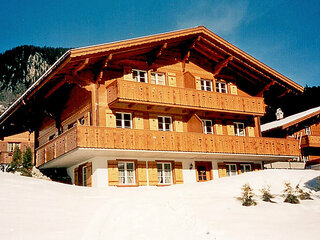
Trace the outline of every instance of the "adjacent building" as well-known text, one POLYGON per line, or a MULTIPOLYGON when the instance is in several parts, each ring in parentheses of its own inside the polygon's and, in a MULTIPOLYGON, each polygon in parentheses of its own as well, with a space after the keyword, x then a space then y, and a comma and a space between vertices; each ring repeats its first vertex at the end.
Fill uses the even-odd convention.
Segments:
POLYGON ((291 92, 298 94, 304 91, 302 87, 226 41, 202 26, 194 28, 122 41, 74 49, 68 51, 0 117, 1 134, 5 136, 29 129, 35 132, 35 163, 40 169, 65 168, 72 179, 73 183, 78 185, 102 187, 111 186, 161 186, 188 182, 205 181, 249 171, 260 170, 265 162, 284 161, 300 156, 297 139, 266 138, 261 136, 260 119, 265 113, 264 92, 270 90, 275 97, 291 92))

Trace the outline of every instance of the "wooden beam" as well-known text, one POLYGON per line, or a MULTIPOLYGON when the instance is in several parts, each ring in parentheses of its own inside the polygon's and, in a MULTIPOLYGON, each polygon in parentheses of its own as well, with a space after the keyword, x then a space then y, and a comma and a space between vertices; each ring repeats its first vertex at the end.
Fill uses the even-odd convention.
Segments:
POLYGON ((237 80, 236 77, 228 75, 221 75, 219 74, 214 77, 217 79, 221 79, 228 80, 234 82, 238 81, 237 80))
POLYGON ((231 56, 227 57, 227 58, 223 60, 218 63, 217 64, 214 68, 213 72, 213 76, 215 76, 219 74, 223 68, 227 66, 229 62, 233 60, 233 56, 231 56))
POLYGON ((286 90, 286 91, 279 96, 277 97, 280 98, 289 93, 290 92, 292 91, 289 89, 286 90))
POLYGON ((154 51, 151 51, 151 53, 146 55, 148 56, 147 63, 150 67, 151 66, 153 65, 157 58, 159 58, 167 48, 168 44, 169 43, 164 43, 160 48, 154 51))
POLYGON ((86 58, 83 62, 78 65, 80 66, 76 66, 78 67, 73 71, 73 75, 75 75, 80 71, 85 68, 85 67, 89 62, 89 58, 86 58))
POLYGON ((50 90, 44 97, 45 100, 47 98, 51 95, 63 85, 67 82, 66 78, 65 78, 62 80, 55 86, 51 89, 50 90))
POLYGON ((269 90, 270 87, 276 83, 273 81, 272 81, 264 87, 256 96, 261 97, 262 97, 264 92, 268 90, 269 90))
POLYGON ((109 54, 107 58, 103 61, 102 66, 99 73, 97 78, 96 81, 98 83, 102 80, 104 72, 107 68, 110 61, 112 60, 113 54, 109 54))
POLYGON ((200 44, 199 44, 193 49, 195 50, 201 54, 212 60, 215 60, 213 61, 218 62, 222 57, 215 52, 204 46, 200 44))

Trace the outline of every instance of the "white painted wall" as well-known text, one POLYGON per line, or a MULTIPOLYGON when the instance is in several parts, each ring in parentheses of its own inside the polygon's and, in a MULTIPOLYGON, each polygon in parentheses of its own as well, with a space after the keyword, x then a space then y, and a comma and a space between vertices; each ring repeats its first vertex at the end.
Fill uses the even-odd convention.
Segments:
POLYGON ((184 183, 191 183, 196 182, 196 176, 195 165, 195 161, 193 160, 182 160, 183 173, 183 177, 184 183), (193 166, 192 170, 188 169, 190 168, 190 164, 194 165, 193 166))

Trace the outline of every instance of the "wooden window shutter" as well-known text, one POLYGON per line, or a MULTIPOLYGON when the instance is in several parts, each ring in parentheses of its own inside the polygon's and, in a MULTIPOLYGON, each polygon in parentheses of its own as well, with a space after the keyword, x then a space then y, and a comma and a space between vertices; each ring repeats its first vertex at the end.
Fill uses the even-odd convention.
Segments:
POLYGON ((86 182, 88 187, 91 187, 92 185, 92 162, 88 162, 86 165, 87 173, 87 177, 86 182))
POLYGON ((115 128, 116 126, 116 118, 112 111, 110 110, 106 110, 106 127, 115 128))
POLYGON ((158 116, 153 114, 149 114, 149 118, 150 130, 158 130, 158 116))
POLYGON ((227 124, 227 134, 231 136, 234 136, 235 134, 234 129, 234 125, 233 124, 229 124, 228 126, 227 124))
POLYGON ((201 78, 197 76, 195 76, 195 82, 196 88, 197 90, 201 90, 201 78))
POLYGON ((135 129, 144 129, 144 121, 143 114, 135 114, 134 119, 134 125, 135 129))
POLYGON ((223 135, 223 128, 222 124, 218 123, 214 125, 215 127, 215 133, 218 135, 223 135))
POLYGON ((253 164, 254 169, 252 170, 257 171, 261 170, 261 164, 253 164))
POLYGON ((124 67, 123 72, 123 78, 124 80, 133 81, 132 72, 132 68, 130 67, 124 67))
POLYGON ((148 164, 148 171, 149 181, 149 185, 154 186, 154 185, 158 185, 157 167, 157 163, 154 161, 149 161, 148 164))
POLYGON ((147 178, 146 165, 146 161, 138 161, 137 164, 137 168, 139 184, 141 186, 146 186, 147 184, 147 178))
POLYGON ((237 95, 237 86, 233 84, 230 84, 230 93, 236 95, 237 95))
POLYGON ((226 165, 223 163, 218 163, 218 168, 219 178, 224 177, 228 176, 227 175, 226 170, 226 165))
POLYGON ((178 132, 183 132, 183 121, 182 116, 176 116, 174 122, 175 131, 178 132))
POLYGON ((78 172, 79 168, 78 167, 74 169, 74 183, 75 185, 79 185, 79 177, 78 172))
POLYGON ((109 185, 111 186, 115 186, 119 184, 118 167, 118 163, 117 161, 109 160, 108 163, 108 175, 109 185))
POLYGON ((175 184, 182 184, 183 182, 183 173, 182 162, 175 162, 174 165, 175 182, 175 184))
POLYGON ((175 87, 177 86, 176 79, 176 74, 174 73, 167 72, 169 73, 167 73, 168 77, 168 84, 169 86, 173 86, 175 87))
POLYGON ((251 137, 255 137, 255 134, 254 127, 250 126, 247 127, 248 132, 248 136, 251 137))

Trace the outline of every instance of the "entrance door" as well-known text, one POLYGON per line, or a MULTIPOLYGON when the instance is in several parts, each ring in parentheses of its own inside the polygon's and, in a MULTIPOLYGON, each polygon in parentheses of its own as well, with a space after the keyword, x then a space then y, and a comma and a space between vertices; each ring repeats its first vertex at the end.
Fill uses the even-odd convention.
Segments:
POLYGON ((197 162, 196 160, 195 165, 196 169, 197 181, 207 181, 212 180, 212 163, 210 162, 197 162))

